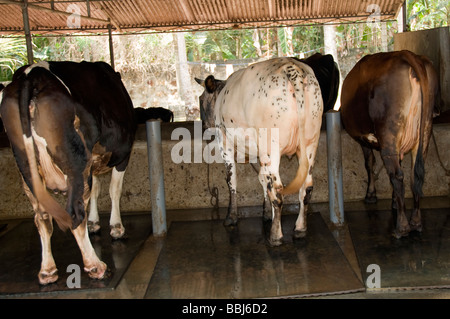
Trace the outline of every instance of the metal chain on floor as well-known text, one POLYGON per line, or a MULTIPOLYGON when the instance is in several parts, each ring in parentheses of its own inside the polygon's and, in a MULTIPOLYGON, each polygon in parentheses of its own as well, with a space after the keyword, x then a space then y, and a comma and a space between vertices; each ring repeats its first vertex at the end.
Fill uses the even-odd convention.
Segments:
MULTIPOLYGON (((207 167, 207 182, 208 190, 211 196, 210 201, 210 203, 216 210, 219 206, 219 192, 218 187, 215 186, 211 187, 210 184, 210 164, 208 164, 207 167)), ((252 167, 257 174, 259 174, 259 172, 253 164, 254 163, 251 163, 252 167)))
POLYGON ((218 187, 215 186, 211 188, 210 183, 210 164, 208 164, 207 167, 207 178, 208 190, 211 196, 210 203, 215 209, 218 209, 219 205, 219 192, 218 187))

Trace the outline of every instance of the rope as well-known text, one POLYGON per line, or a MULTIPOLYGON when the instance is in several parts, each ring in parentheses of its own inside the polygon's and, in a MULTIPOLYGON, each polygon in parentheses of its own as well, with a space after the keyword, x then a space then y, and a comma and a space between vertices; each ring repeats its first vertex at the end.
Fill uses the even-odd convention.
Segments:
POLYGON ((450 176, 450 170, 445 167, 441 159, 440 154, 439 152, 437 143, 435 137, 434 131, 432 131, 432 135, 433 141, 435 146, 438 159, 441 166, 444 170, 446 172, 446 176, 450 176))

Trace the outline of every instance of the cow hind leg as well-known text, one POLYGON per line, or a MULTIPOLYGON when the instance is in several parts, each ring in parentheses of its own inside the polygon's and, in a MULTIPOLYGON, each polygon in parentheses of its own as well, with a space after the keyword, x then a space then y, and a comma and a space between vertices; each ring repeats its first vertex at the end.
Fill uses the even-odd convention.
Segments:
POLYGON ((261 185, 263 188, 264 199, 263 204, 263 222, 267 222, 272 220, 273 216, 273 210, 271 202, 268 197, 267 188, 267 184, 265 176, 262 170, 262 165, 260 171, 260 172, 258 177, 261 185))
POLYGON ((366 192, 365 200, 365 203, 369 204, 373 204, 377 202, 376 190, 375 185, 375 176, 374 171, 375 161, 375 157, 372 149, 365 146, 362 146, 363 154, 364 154, 365 166, 368 178, 368 184, 366 192))
POLYGON ((125 231, 125 229, 122 223, 120 211, 120 201, 125 170, 120 171, 113 167, 110 186, 109 191, 112 204, 110 219, 110 234, 112 238, 116 239, 123 238, 125 231))
POLYGON ((88 221, 88 229, 89 233, 98 233, 100 230, 100 226, 98 208, 98 202, 97 202, 99 194, 100 194, 101 184, 98 177, 96 176, 92 176, 92 185, 90 199, 90 207, 88 221))
POLYGON ((41 285, 45 285, 56 282, 58 278, 58 273, 54 259, 52 254, 51 245, 51 238, 53 231, 53 227, 52 218, 49 214, 45 213, 36 213, 35 216, 34 221, 39 233, 41 242, 42 251, 42 255, 41 268, 38 275, 39 282, 41 285))
POLYGON ((398 154, 391 155, 383 154, 385 152, 380 152, 390 179, 390 181, 393 187, 393 192, 397 209, 396 212, 396 225, 393 233, 393 237, 400 238, 408 235, 410 231, 410 227, 405 213, 404 188, 404 184, 403 182, 404 176, 403 172, 401 168, 398 154))
POLYGON ((411 156, 412 156, 412 160, 411 183, 411 187, 413 195, 414 207, 411 216, 410 220, 410 224, 411 230, 415 230, 421 232, 422 230, 422 226, 420 206, 420 199, 421 193, 420 195, 419 190, 414 187, 415 180, 415 176, 414 172, 416 161, 416 156, 418 151, 417 149, 413 149, 411 156))
POLYGON ((315 142, 307 146, 306 151, 307 156, 306 157, 308 160, 302 163, 301 157, 298 153, 297 155, 299 162, 299 166, 306 166, 307 172, 308 172, 301 188, 299 192, 299 214, 295 224, 294 233, 294 238, 301 238, 305 237, 307 229, 307 220, 306 216, 307 210, 308 205, 311 199, 313 188, 313 182, 312 171, 315 159, 317 148, 318 142, 318 138, 315 142))
POLYGON ((224 222, 224 226, 231 226, 236 225, 238 221, 237 202, 236 185, 237 187, 236 165, 232 159, 228 159, 225 155, 226 175, 226 179, 230 194, 230 198, 229 203, 227 215, 224 222))
POLYGON ((283 196, 281 193, 283 187, 279 176, 277 172, 276 174, 269 174, 266 176, 267 186, 267 193, 270 201, 272 205, 272 223, 270 231, 269 244, 272 246, 278 246, 282 244, 282 240, 283 236, 281 224, 281 214, 283 202, 283 196))
POLYGON ((304 238, 306 235, 307 227, 307 223, 306 218, 307 208, 311 198, 313 188, 312 184, 312 180, 307 180, 305 184, 300 190, 299 195, 299 214, 296 221, 294 231, 294 238, 304 238))
POLYGON ((281 245, 283 236, 281 222, 281 214, 283 203, 283 197, 282 193, 283 189, 283 185, 279 173, 280 155, 275 148, 270 155, 270 165, 262 164, 260 172, 260 179, 264 178, 266 185, 266 191, 272 207, 272 222, 270 230, 269 244, 272 246, 277 246, 281 245))
POLYGON ((53 224, 51 215, 47 213, 43 213, 39 211, 39 203, 31 192, 29 188, 25 182, 23 182, 25 192, 30 201, 34 211, 35 212, 34 221, 40 236, 41 246, 41 268, 38 275, 39 282, 41 285, 45 285, 53 283, 57 281, 58 277, 58 273, 56 265, 52 254, 51 245, 51 238, 53 231, 53 224))
POLYGON ((422 227, 421 214, 419 202, 420 202, 420 196, 417 194, 413 194, 414 205, 413 212, 412 212, 409 225, 410 225, 411 230, 419 231, 420 232, 422 231, 422 227))
POLYGON ((72 230, 74 236, 80 249, 82 256, 84 265, 84 269, 88 274, 90 278, 97 279, 103 279, 105 275, 107 268, 106 264, 101 261, 96 254, 94 249, 89 239, 87 228, 87 219, 84 220, 76 229, 72 230))

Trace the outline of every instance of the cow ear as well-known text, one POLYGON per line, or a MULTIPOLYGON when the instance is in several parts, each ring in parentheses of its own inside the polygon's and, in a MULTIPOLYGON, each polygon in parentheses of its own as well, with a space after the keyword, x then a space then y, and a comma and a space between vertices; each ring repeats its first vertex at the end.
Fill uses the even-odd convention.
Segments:
POLYGON ((204 82, 205 82, 205 89, 206 89, 208 93, 213 93, 216 89, 217 88, 216 79, 215 80, 214 76, 211 75, 207 77, 204 82))
POLYGON ((194 78, 197 83, 202 86, 205 87, 205 83, 204 85, 205 81, 203 80, 198 78, 194 78))

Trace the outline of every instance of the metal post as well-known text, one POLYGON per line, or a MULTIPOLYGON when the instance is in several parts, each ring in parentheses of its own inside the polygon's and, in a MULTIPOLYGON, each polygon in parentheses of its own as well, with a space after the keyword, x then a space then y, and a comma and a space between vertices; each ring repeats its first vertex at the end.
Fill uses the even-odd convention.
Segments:
POLYGON ((341 125, 340 112, 338 111, 331 110, 326 113, 327 143, 328 172, 329 194, 329 210, 331 222, 336 225, 342 225, 344 222, 343 187, 342 161, 341 138, 341 125))
POLYGON ((110 63, 111 67, 115 70, 114 52, 113 47, 112 31, 112 27, 110 23, 108 26, 109 48, 110 54, 110 63))
POLYGON ((408 31, 407 24, 407 8, 406 1, 404 1, 402 7, 402 18, 403 22, 402 26, 403 28, 402 32, 406 32, 408 31))
POLYGON ((167 233, 166 218, 165 197, 164 182, 164 176, 162 152, 161 132, 160 121, 156 120, 148 120, 146 123, 147 141, 148 159, 151 195, 152 215, 153 236, 163 236, 167 233))
POLYGON ((24 27, 26 43, 27 50, 28 64, 33 64, 34 59, 33 55, 32 40, 30 29, 28 11, 28 0, 24 0, 22 10, 24 27))

